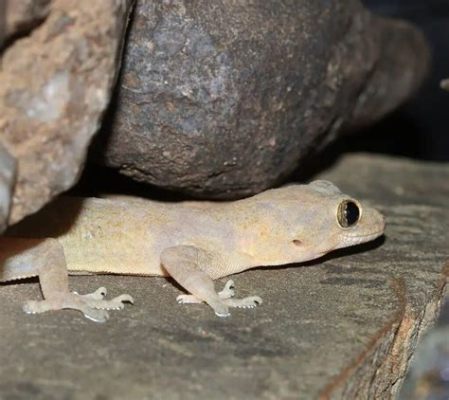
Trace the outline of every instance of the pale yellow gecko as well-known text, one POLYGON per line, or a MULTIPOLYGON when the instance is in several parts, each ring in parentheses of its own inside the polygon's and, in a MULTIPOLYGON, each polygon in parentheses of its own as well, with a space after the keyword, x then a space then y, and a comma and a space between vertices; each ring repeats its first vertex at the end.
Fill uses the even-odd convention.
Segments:
POLYGON ((7 281, 39 275, 44 301, 29 301, 23 306, 26 312, 35 313, 66 308, 80 310, 87 318, 103 322, 107 317, 107 309, 123 308, 123 302, 133 302, 130 295, 122 295, 110 300, 104 299, 105 289, 101 288, 92 294, 84 295, 69 292, 67 272, 109 274, 132 274, 152 276, 171 276, 189 293, 178 296, 179 303, 206 302, 218 316, 229 316, 229 307, 253 307, 263 302, 257 295, 236 300, 232 281, 228 281, 220 293, 215 292, 213 280, 259 266, 273 266, 302 262, 320 257, 333 250, 373 240, 384 233, 384 218, 379 212, 342 193, 336 186, 326 181, 315 181, 306 185, 292 185, 266 191, 250 198, 232 202, 187 202, 169 203, 131 197, 107 198, 62 198, 17 226, 8 234, 16 237, 5 237, 0 239, 0 281, 7 281))

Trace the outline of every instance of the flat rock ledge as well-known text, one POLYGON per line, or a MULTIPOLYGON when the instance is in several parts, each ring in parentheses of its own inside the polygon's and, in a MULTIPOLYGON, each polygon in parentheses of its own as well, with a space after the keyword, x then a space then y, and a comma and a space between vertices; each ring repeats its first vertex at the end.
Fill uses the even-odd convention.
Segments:
POLYGON ((343 158, 321 177, 332 180, 346 191, 375 205, 386 215, 388 224, 385 238, 364 247, 336 253, 316 262, 279 269, 261 269, 246 272, 234 277, 240 295, 257 293, 265 299, 264 304, 256 310, 235 310, 230 319, 218 319, 206 306, 183 306, 176 304, 177 288, 164 279, 132 277, 72 277, 71 284, 80 292, 90 291, 101 285, 108 286, 111 295, 129 291, 135 298, 136 305, 115 313, 105 325, 94 324, 72 311, 27 316, 20 310, 24 300, 40 297, 38 284, 10 284, 0 286, 0 398, 11 399, 213 399, 311 399, 394 398, 398 392, 419 337, 437 316, 446 281, 445 267, 449 259, 449 212, 449 165, 420 163, 374 155, 351 155, 343 158))

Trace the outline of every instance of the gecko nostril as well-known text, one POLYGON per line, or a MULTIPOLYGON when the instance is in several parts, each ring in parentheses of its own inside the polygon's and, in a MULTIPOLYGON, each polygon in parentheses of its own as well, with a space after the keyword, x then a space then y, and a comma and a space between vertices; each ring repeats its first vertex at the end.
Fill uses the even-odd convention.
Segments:
POLYGON ((295 244, 296 246, 300 246, 302 245, 302 241, 297 239, 296 239, 292 241, 294 245, 295 244))

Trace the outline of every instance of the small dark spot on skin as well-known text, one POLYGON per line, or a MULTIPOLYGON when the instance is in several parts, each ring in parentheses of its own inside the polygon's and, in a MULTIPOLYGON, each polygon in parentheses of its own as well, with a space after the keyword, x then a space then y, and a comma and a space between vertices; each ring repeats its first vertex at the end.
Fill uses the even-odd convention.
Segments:
POLYGON ((300 246, 302 245, 302 241, 297 239, 295 239, 294 241, 293 239, 293 244, 298 245, 296 246, 300 246))

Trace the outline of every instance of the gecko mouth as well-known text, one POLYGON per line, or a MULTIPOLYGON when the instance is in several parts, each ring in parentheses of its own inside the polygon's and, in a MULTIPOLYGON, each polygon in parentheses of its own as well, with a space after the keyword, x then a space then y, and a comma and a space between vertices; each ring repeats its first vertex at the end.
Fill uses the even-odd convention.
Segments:
POLYGON ((355 244, 372 240, 380 236, 384 233, 383 229, 377 231, 366 234, 360 235, 361 234, 353 235, 344 235, 345 238, 349 240, 353 243, 355 244))

